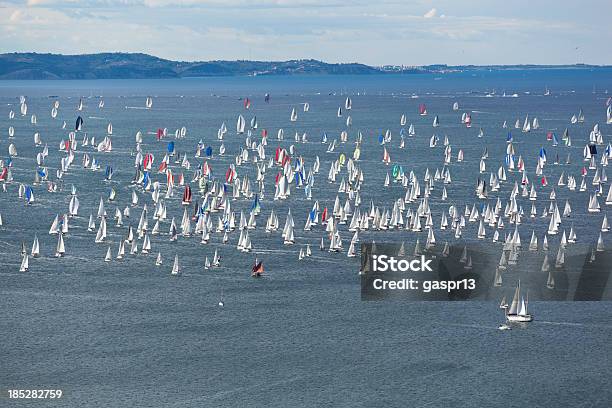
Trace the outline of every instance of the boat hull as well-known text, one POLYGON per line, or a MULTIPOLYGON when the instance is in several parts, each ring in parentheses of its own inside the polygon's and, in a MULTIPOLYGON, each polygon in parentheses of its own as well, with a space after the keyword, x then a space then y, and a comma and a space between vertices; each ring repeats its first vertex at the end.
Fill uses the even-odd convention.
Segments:
POLYGON ((530 322, 533 320, 533 316, 529 314, 527 315, 523 315, 510 314, 506 315, 506 317, 509 322, 530 322))

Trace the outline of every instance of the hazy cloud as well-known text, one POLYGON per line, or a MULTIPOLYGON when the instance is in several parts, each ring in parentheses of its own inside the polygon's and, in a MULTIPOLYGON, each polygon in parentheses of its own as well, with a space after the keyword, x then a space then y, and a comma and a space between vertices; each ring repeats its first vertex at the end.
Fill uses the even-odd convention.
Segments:
POLYGON ((435 8, 433 8, 426 13, 425 13, 423 17, 426 18, 432 18, 436 16, 437 14, 437 9, 435 8))

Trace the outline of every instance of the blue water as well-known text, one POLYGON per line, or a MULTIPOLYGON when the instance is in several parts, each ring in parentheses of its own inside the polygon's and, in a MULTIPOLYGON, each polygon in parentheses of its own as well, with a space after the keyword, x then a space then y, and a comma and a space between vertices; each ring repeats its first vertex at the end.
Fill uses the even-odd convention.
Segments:
MULTIPOLYGON (((608 354, 612 325, 609 302, 530 302, 536 320, 527 327, 501 332, 495 329, 504 317, 496 305, 502 294, 510 295, 518 276, 508 275, 494 302, 361 302, 357 258, 345 257, 352 233, 340 226, 345 253, 319 252, 320 226, 307 233, 302 229, 313 201, 307 201, 302 190, 294 188, 288 201, 272 201, 274 169, 266 174, 266 194, 255 232, 251 231, 254 250, 266 265, 266 279, 254 280, 248 275, 255 255, 236 251, 237 232, 225 246, 216 232, 207 246, 197 236, 168 242, 167 230, 172 216, 180 223, 182 187, 167 201, 168 218, 152 241, 152 254, 132 256, 106 263, 102 260, 109 244, 115 253, 129 223, 135 228, 144 202, 152 209, 150 196, 139 192, 140 202, 121 229, 109 219, 107 243, 94 245, 94 233, 87 232, 87 219, 113 186, 118 193, 115 203, 105 203, 108 214, 128 205, 132 188, 134 136, 139 129, 144 133, 143 151, 155 153, 157 167, 167 146, 146 133, 166 126, 171 132, 185 125, 188 136, 175 141, 178 152, 187 153, 193 169, 205 159, 192 157, 199 139, 218 150, 217 129, 224 120, 230 132, 225 138, 226 156, 208 159, 216 177, 222 178, 245 139, 234 134, 236 117, 257 115, 259 127, 270 131, 266 155, 272 155, 276 146, 294 146, 309 167, 316 154, 321 158, 321 171, 316 177, 312 198, 331 209, 339 186, 326 181, 330 164, 341 152, 351 156, 357 131, 364 133, 360 165, 365 173, 361 205, 368 209, 371 200, 383 209, 406 193, 401 186, 382 187, 387 170, 376 137, 388 128, 394 136, 388 147, 392 160, 422 179, 426 169, 442 168, 443 146, 428 147, 431 134, 447 135, 454 150, 464 149, 466 162, 450 164, 453 181, 448 187, 449 202, 440 201, 442 182, 438 181, 430 199, 438 243, 454 240, 452 232, 438 230, 440 215, 453 202, 460 208, 483 203, 473 194, 480 156, 486 145, 489 151, 486 177, 504 163, 506 131, 500 123, 537 116, 542 129, 524 135, 512 128, 516 151, 523 156, 532 182, 539 148, 545 145, 549 157, 572 155, 571 165, 545 166, 550 185, 538 188, 537 212, 549 205, 548 195, 554 186, 561 211, 567 198, 572 203, 572 218, 563 221, 562 230, 574 225, 580 243, 595 241, 606 207, 601 196, 602 213, 586 214, 593 170, 588 173, 588 192, 571 192, 555 184, 561 172, 579 177, 583 149, 593 124, 599 122, 606 144, 612 132, 605 122, 605 104, 612 81, 609 72, 559 70, 445 75, 269 77, 123 81, 0 81, 0 152, 5 159, 10 142, 19 150, 12 169, 14 180, 0 196, 0 257, 0 406, 29 405, 7 400, 6 389, 61 388, 65 395, 60 401, 29 401, 30 405, 80 407, 247 407, 337 406, 344 407, 608 407, 612 396, 609 386, 612 370, 608 354), (46 163, 54 177, 61 156, 58 146, 74 123, 79 96, 84 98, 84 131, 101 141, 109 121, 113 123, 113 152, 104 154, 79 146, 73 167, 64 177, 64 190, 53 194, 35 185, 36 203, 27 207, 17 195, 19 183, 32 184, 36 165, 32 134, 37 130, 50 148, 46 163), (67 256, 59 260, 53 257, 57 237, 47 234, 54 215, 67 212, 71 184, 76 185, 81 207, 66 237, 67 256), (348 142, 329 155, 319 138, 325 130, 330 141, 346 128, 344 119, 335 117, 347 94, 353 99, 348 142), (264 234, 265 220, 272 209, 279 214, 281 230, 290 207, 295 220, 296 245, 284 246, 279 232, 264 234), (40 240, 42 257, 30 260, 30 271, 19 274, 21 241, 30 246, 36 232, 40 240), (80 164, 84 151, 116 169, 111 184, 104 181, 103 171, 84 170, 80 164), (406 139, 406 149, 398 150, 401 113, 415 126, 418 136, 406 139), (549 129, 559 136, 567 126, 574 146, 553 148, 544 136, 549 129), (204 259, 217 249, 222 257, 222 268, 203 270, 204 259), (180 277, 169 276, 174 255, 178 253, 183 271, 180 277), (461 112, 472 111, 473 127, 468 130, 458 122, 461 112), (313 248, 313 257, 299 262, 296 255, 308 242, 313 248), (570 125, 569 118, 582 107, 586 123, 570 125), (19 95, 27 96, 28 116, 19 115, 19 95), (292 142, 295 131, 308 132, 308 144, 292 142), (416 106, 426 102, 430 115, 419 118, 416 106), (51 103, 61 101, 57 120, 50 117, 51 103), (153 110, 142 109, 146 95, 154 96, 153 110), (298 122, 288 122, 292 106, 298 108, 298 122), (162 267, 153 265, 158 250, 165 257, 162 267), (246 112, 240 98, 248 96, 254 103, 246 112), (276 142, 276 130, 285 129, 285 141, 276 142), (434 130, 430 124, 437 113, 442 126, 434 130), (15 139, 8 140, 8 126, 15 127, 15 139), (302 102, 310 103, 310 113, 301 112, 302 102), (37 114, 38 125, 30 124, 30 113, 37 114), (272 94, 269 105, 262 101, 265 92, 272 94), (216 306, 223 291, 226 307, 216 306), (454 100, 460 103, 460 111, 450 110, 454 100), (99 97, 104 97, 105 108, 98 110, 99 97), (553 95, 541 96, 547 86, 553 95), (504 91, 518 98, 500 97, 504 91), (486 137, 476 137, 481 126, 486 137)), ((424 242, 427 233, 370 230, 360 233, 361 240, 424 242)), ((548 219, 528 219, 530 201, 519 198, 527 214, 519 229, 525 243, 534 229, 541 241, 548 219)), ((490 201, 500 197, 505 204, 517 176, 514 172, 490 201)), ((468 223, 462 238, 476 241, 477 223, 468 223)), ((232 201, 233 211, 248 210, 252 200, 232 201)), ((253 164, 238 167, 238 175, 255 177, 253 164)), ((172 163, 174 173, 184 172, 187 181, 193 173, 172 163)), ((548 237, 555 252, 560 238, 548 237)), ((486 243, 491 244, 492 229, 488 226, 486 243)))

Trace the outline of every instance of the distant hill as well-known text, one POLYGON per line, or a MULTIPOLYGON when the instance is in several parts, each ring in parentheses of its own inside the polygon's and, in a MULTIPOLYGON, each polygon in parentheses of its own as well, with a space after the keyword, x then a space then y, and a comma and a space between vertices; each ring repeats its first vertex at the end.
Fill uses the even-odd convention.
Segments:
POLYGON ((311 59, 283 61, 224 61, 188 62, 172 61, 141 53, 107 53, 76 55, 44 54, 33 53, 0 53, 0 79, 120 79, 237 76, 271 75, 348 74, 365 75, 395 73, 409 74, 418 73, 444 73, 462 71, 496 70, 567 69, 586 69, 611 68, 580 64, 574 65, 541 65, 449 66, 443 64, 423 66, 385 66, 375 67, 357 63, 333 64, 311 59))
POLYGON ((168 78, 218 76, 275 75, 314 74, 380 74, 380 69, 357 63, 341 64, 331 64, 315 60, 295 60, 278 62, 244 61, 178 62, 159 58, 145 54, 119 53, 107 53, 80 55, 69 55, 25 53, 0 54, 0 79, 101 79, 168 78))

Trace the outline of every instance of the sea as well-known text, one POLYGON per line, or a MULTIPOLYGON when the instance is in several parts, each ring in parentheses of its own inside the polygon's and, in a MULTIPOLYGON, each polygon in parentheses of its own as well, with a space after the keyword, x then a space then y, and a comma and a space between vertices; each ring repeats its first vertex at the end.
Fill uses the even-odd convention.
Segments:
MULTIPOLYGON (((518 277, 509 275, 489 300, 454 302, 395 301, 362 301, 358 259, 345 256, 353 234, 340 224, 343 252, 320 251, 321 224, 306 232, 302 228, 315 201, 331 210, 337 194, 344 205, 346 194, 337 192, 344 168, 334 184, 326 179, 331 164, 342 153, 351 158, 358 134, 362 133, 361 157, 357 164, 362 170, 361 207, 367 211, 371 204, 388 209, 407 192, 398 182, 384 187, 385 176, 392 170, 381 161, 385 147, 392 161, 419 178, 443 168, 445 135, 453 149, 447 201, 441 201, 442 181, 436 181, 429 200, 438 244, 454 240, 454 231, 439 231, 440 216, 452 203, 460 210, 485 203, 474 194, 478 177, 486 179, 505 164, 508 132, 538 192, 537 217, 530 219, 531 201, 518 197, 525 213, 519 230, 526 245, 533 229, 541 242, 549 223, 538 214, 550 204, 549 195, 554 188, 560 211, 568 199, 573 211, 560 228, 574 228, 580 243, 595 243, 607 207, 604 203, 609 184, 604 184, 600 213, 586 213, 594 170, 587 172, 588 192, 572 192, 556 183, 561 173, 574 175, 580 185, 584 147, 596 122, 607 145, 612 135, 612 125, 606 125, 606 102, 612 93, 612 69, 525 69, 432 74, 352 76, 273 76, 131 80, 0 81, 0 157, 8 164, 8 144, 14 144, 18 155, 11 160, 12 181, 0 196, 0 407, 113 407, 609 407, 611 400, 612 305, 608 302, 530 301, 534 322, 505 331, 497 330, 505 318, 498 306, 502 294, 511 298, 518 277), (181 185, 167 201, 168 218, 161 223, 161 235, 151 236, 152 252, 115 259, 119 241, 125 238, 129 224, 136 229, 144 203, 149 207, 149 227, 153 227, 151 195, 133 183, 137 131, 143 132, 142 151, 156 155, 151 178, 165 184, 165 176, 155 171, 172 140, 178 157, 186 156, 192 166, 189 170, 171 160, 170 167, 189 184, 195 168, 206 160, 215 178, 224 181, 227 170, 245 144, 245 135, 235 134, 237 115, 258 119, 251 140, 261 140, 261 130, 269 130, 266 156, 273 157, 276 147, 292 148, 309 169, 317 155, 322 163, 309 199, 295 184, 288 199, 273 201, 275 168, 268 169, 257 229, 250 231, 253 249, 249 254, 236 250, 237 230, 225 245, 217 232, 205 246, 197 235, 169 241, 168 230, 172 216, 179 225, 183 214, 181 185), (67 213, 73 184, 81 204, 78 216, 70 219, 64 258, 54 258, 57 236, 48 234, 54 216, 67 213), (55 173, 63 156, 58 147, 73 129, 78 115, 84 120, 73 167, 58 181, 55 173), (49 179, 58 182, 58 191, 49 193, 44 184, 34 185, 37 153, 43 148, 33 144, 36 131, 50 152, 44 163, 49 179), (101 197, 109 214, 107 241, 94 244, 95 232, 86 231, 89 214, 96 215, 101 197), (8 399, 12 389, 62 389, 61 399, 21 400, 8 399), (84 132, 101 142, 112 122, 113 152, 101 153, 80 144, 84 132), (42 255, 31 259, 28 272, 19 272, 22 242, 29 249, 36 234, 42 255), (129 205, 133 189, 141 199, 121 228, 116 226, 111 215, 129 205), (284 245, 280 233, 289 209, 295 221, 295 245, 284 245), (535 170, 540 149, 546 148, 548 186, 542 186, 535 170), (399 150, 402 113, 417 133, 399 150), (541 128, 525 133, 513 127, 517 119, 522 122, 537 117, 541 128), (32 186, 36 200, 29 206, 18 196, 19 184, 32 186), (271 210, 278 214, 281 229, 270 234, 263 230, 271 210), (255 259, 264 262, 265 274, 259 280, 249 276, 255 259), (98 172, 81 167, 84 153, 101 163, 98 172), (206 256, 211 260, 216 248, 221 258, 220 268, 203 269, 206 256), (199 142, 214 149, 211 157, 193 157, 199 142), (298 252, 310 243, 313 256, 298 261, 298 252), (571 124, 569 119, 583 109, 585 123, 571 124), (463 111, 472 114, 471 129, 460 123, 463 111), (487 148, 486 173, 479 174, 480 158, 487 148), (158 128, 168 128, 168 136, 159 142, 154 135, 158 128), (573 146, 565 146, 560 138, 567 127, 573 146), (321 138, 339 141, 331 154, 321 138), (179 258, 181 274, 170 274, 175 256, 179 258), (229 130, 221 142, 216 136, 222 122, 229 130), (388 130, 392 139, 382 147, 378 138, 388 130), (26 96, 27 114, 20 113, 20 96, 26 96), (294 133, 307 134, 307 143, 295 142, 294 133), (552 131, 560 143, 554 147, 545 135, 552 131), (107 164, 115 170, 111 181, 104 179, 107 164), (185 138, 174 139, 175 129, 186 128, 185 138), (50 117, 54 101, 60 101, 56 119, 50 117), (419 104, 427 104, 428 116, 418 115, 419 104), (103 261, 109 245, 114 256, 111 262, 103 261), (349 142, 340 144, 339 135, 346 129, 349 142), (462 164, 455 161, 459 148, 465 152, 462 164), (147 95, 153 98, 152 109, 144 109, 147 95), (111 188, 118 192, 114 202, 107 201, 111 188), (297 122, 289 122, 292 108, 298 112, 297 122), (439 136, 438 146, 430 147, 431 135, 439 136), (162 253, 163 265, 155 266, 157 252, 162 253), (433 116, 439 115, 440 127, 432 128, 433 116), (344 109, 347 96, 352 99, 352 110, 344 109), (224 157, 217 153, 222 142, 227 147, 224 157), (284 141, 276 140, 279 128, 284 129, 284 141)), ((360 231, 360 241, 423 243, 428 235, 404 230, 360 231)), ((488 202, 507 201, 520 173, 513 172, 488 202)), ((239 177, 249 176, 256 191, 255 165, 235 166, 239 177)), ((233 211, 249 213, 254 198, 232 200, 233 211)), ((476 242, 477 223, 467 223, 462 239, 476 242)), ((561 237, 549 237, 553 260, 561 237)), ((487 245, 502 245, 490 241, 494 230, 487 226, 487 245)), ((405 205, 416 210, 418 202, 405 205)))

